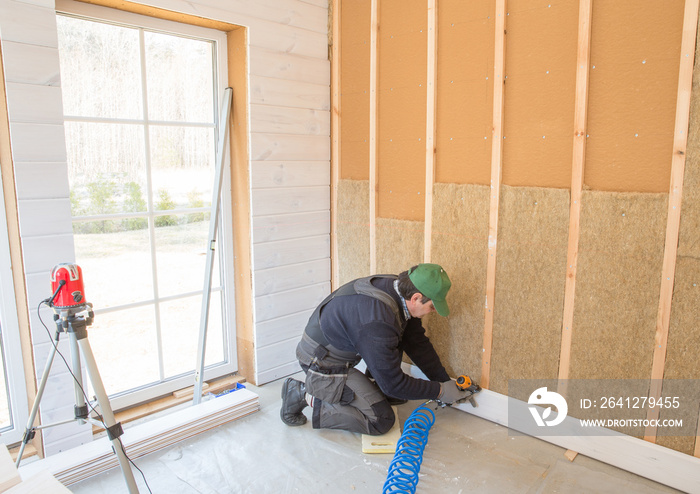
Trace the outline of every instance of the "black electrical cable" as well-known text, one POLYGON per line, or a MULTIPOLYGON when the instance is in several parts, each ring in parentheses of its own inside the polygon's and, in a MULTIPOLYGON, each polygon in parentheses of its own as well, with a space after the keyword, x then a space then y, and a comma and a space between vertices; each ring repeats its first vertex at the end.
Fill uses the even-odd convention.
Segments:
MULTIPOLYGON (((39 320, 49 336, 49 339, 66 366, 73 379, 79 388, 87 404, 97 417, 99 421, 103 426, 106 432, 108 428, 102 416, 94 407, 91 403, 82 385, 76 377, 66 359, 60 351, 56 342, 53 338, 49 329, 44 322, 41 316, 40 309, 43 304, 48 304, 49 298, 40 302, 37 307, 37 313, 39 320)), ((142 477, 148 491, 152 494, 151 490, 144 473, 134 462, 128 455, 120 437, 117 438, 122 451, 129 462, 132 465, 138 470, 142 477)))

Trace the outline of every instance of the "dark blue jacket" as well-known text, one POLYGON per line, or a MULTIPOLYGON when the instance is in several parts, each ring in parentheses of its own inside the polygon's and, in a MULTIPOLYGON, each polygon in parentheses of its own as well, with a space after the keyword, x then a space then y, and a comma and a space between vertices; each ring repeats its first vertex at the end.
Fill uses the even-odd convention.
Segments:
POLYGON ((399 306, 401 328, 398 324, 392 310, 386 303, 367 295, 355 294, 336 297, 323 308, 320 319, 321 327, 324 335, 330 344, 342 351, 355 352, 362 357, 375 381, 385 395, 401 399, 417 400, 422 399, 436 399, 440 391, 439 383, 451 380, 427 336, 419 318, 405 318, 401 298, 394 288, 392 278, 374 278, 372 284, 392 296, 399 306), (401 365, 403 351, 416 364, 431 381, 413 378, 402 372, 401 365))

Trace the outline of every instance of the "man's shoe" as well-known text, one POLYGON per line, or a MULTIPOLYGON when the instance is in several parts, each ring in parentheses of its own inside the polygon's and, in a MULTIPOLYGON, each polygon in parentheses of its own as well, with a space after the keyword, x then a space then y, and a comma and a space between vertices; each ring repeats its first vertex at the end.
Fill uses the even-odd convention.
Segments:
POLYGON ((305 385, 300 381, 295 380, 291 378, 287 378, 283 384, 281 393, 282 401, 282 406, 280 412, 280 416, 283 422, 289 426, 300 426, 305 424, 307 420, 302 411, 307 405, 305 398, 305 385))

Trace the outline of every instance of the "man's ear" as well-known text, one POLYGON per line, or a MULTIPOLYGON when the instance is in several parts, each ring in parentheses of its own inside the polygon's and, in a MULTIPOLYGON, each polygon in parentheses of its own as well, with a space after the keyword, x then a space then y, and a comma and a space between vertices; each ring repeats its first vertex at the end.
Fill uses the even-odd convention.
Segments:
POLYGON ((417 292, 418 293, 415 293, 411 296, 410 301, 414 304, 415 304, 422 301, 423 297, 423 295, 422 294, 417 292))

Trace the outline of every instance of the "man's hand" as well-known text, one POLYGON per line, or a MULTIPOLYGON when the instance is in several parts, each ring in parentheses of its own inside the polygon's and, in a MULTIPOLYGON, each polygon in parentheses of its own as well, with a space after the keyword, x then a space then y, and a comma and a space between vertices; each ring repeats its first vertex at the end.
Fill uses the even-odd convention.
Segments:
POLYGON ((460 403, 466 400, 472 393, 468 391, 459 389, 454 380, 452 380, 441 383, 441 389, 438 400, 446 404, 460 403))

